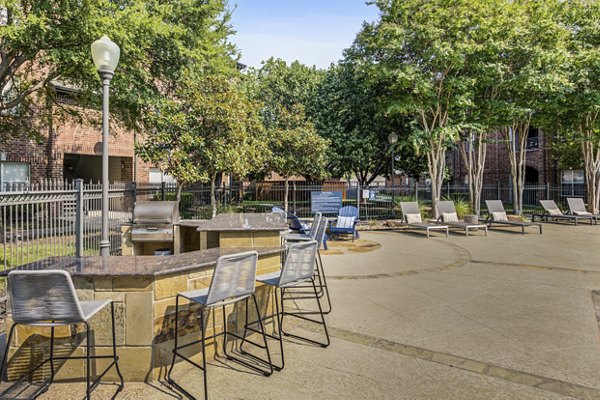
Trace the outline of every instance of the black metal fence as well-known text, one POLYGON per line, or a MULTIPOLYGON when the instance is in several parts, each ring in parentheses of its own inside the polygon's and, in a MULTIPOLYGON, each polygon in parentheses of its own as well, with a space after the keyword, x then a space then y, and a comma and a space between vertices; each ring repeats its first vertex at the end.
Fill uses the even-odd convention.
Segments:
MULTIPOLYGON (((101 229, 101 184, 85 184, 79 180, 74 182, 45 182, 34 185, 7 187, 0 194, 0 266, 6 267, 20 265, 53 255, 98 255, 101 229)), ((431 189, 425 185, 385 187, 363 187, 342 182, 328 182, 320 183, 297 182, 289 184, 288 209, 301 217, 311 217, 311 192, 341 192, 342 205, 353 205, 359 208, 361 220, 394 218, 399 216, 399 202, 417 199, 427 204, 431 199, 431 189)), ((112 254, 119 254, 121 247, 121 226, 131 220, 134 203, 140 201, 174 200, 178 189, 174 184, 147 184, 121 183, 111 185, 109 192, 109 232, 112 254)), ((285 191, 284 183, 274 182, 251 183, 245 182, 216 188, 217 212, 269 212, 273 206, 283 206, 285 191)), ((524 194, 524 209, 526 214, 540 210, 539 199, 554 199, 563 210, 567 208, 566 197, 585 197, 584 185, 549 185, 527 185, 524 194)), ((211 217, 210 187, 203 185, 190 185, 182 190, 180 201, 180 216, 186 219, 207 219, 211 217)), ((508 212, 512 210, 513 189, 507 185, 485 185, 482 192, 482 209, 485 213, 485 200, 502 200, 508 212)), ((458 201, 468 201, 468 189, 466 185, 448 185, 444 186, 442 196, 458 201)))

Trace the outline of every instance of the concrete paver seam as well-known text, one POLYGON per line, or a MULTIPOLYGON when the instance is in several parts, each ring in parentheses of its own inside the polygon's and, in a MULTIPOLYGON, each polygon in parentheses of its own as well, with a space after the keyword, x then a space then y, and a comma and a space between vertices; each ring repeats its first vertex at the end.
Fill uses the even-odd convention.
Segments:
MULTIPOLYGON (((600 399, 600 389, 551 378, 472 359, 409 345, 402 344, 356 332, 329 326, 329 334, 338 339, 369 347, 423 360, 474 373, 536 388, 562 395, 585 400, 600 399)), ((316 330, 309 324, 301 324, 300 328, 310 331, 316 330)))

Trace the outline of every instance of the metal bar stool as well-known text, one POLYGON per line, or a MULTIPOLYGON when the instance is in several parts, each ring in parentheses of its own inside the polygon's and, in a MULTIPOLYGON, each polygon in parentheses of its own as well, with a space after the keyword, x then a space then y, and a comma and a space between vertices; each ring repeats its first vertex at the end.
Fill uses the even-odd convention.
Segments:
MULTIPOLYGON (((286 243, 293 242, 291 243, 305 241, 316 240, 318 244, 317 253, 317 261, 315 265, 315 276, 318 280, 317 288, 319 289, 318 293, 320 298, 326 297, 327 303, 327 308, 322 312, 325 314, 329 314, 332 310, 332 305, 327 283, 323 264, 320 252, 321 246, 324 246, 326 235, 326 230, 330 220, 326 217, 321 217, 318 224, 318 228, 316 229, 314 238, 303 238, 299 235, 289 235, 290 239, 286 239, 286 243)), ((309 286, 298 286, 301 287, 309 288, 312 286, 308 285, 309 286)))
POLYGON ((195 399, 192 395, 173 380, 171 376, 177 356, 203 371, 204 393, 204 398, 208 399, 205 341, 223 335, 223 349, 225 356, 229 359, 268 376, 272 374, 273 368, 258 304, 255 294, 255 282, 258 254, 256 250, 220 257, 217 262, 209 288, 178 293, 176 300, 175 329, 175 342, 172 363, 167 374, 167 381, 189 397, 195 399), (227 323, 225 311, 226 305, 242 301, 246 301, 246 319, 245 324, 249 325, 248 314, 249 298, 252 298, 256 310, 264 345, 256 343, 245 338, 246 330, 243 337, 227 331, 227 323), (180 296, 201 306, 200 315, 200 331, 201 339, 181 346, 178 343, 178 324, 179 302, 180 296), (250 343, 266 351, 267 357, 266 362, 255 356, 251 358, 262 361, 269 369, 264 370, 241 359, 227 353, 226 347, 228 335, 250 343), (210 310, 222 306, 223 314, 223 332, 206 337, 206 320, 210 310), (202 366, 182 354, 180 350, 199 343, 201 344, 202 356, 202 366))
POLYGON ((28 372, 25 376, 29 376, 49 361, 51 368, 51 375, 49 381, 34 394, 33 399, 47 390, 55 377, 54 360, 86 359, 86 399, 90 399, 91 393, 97 386, 104 375, 114 366, 120 379, 120 384, 115 394, 119 393, 124 387, 124 381, 118 365, 118 357, 116 353, 115 330, 115 319, 114 306, 112 300, 90 301, 79 301, 71 277, 66 271, 58 270, 34 271, 21 271, 15 270, 8 273, 8 287, 13 323, 9 333, 3 358, 0 368, 0 378, 2 377, 7 361, 9 348, 15 328, 19 325, 26 325, 44 327, 51 327, 50 354, 49 358, 45 360, 28 372), (54 356, 55 327, 77 324, 84 323, 86 330, 86 356, 54 356), (90 326, 89 320, 110 303, 111 308, 112 328, 112 345, 113 355, 91 356, 90 326), (92 383, 91 378, 91 361, 97 359, 109 359, 113 360, 99 376, 92 383))
MULTIPOLYGON (((291 244, 288 248, 286 259, 284 264, 281 270, 273 273, 261 275, 256 278, 259 282, 274 287, 276 313, 266 317, 264 319, 277 318, 277 335, 271 334, 266 335, 279 341, 281 356, 281 366, 273 366, 278 370, 284 369, 285 363, 283 344, 283 336, 290 336, 323 347, 329 346, 330 340, 315 280, 314 270, 315 270, 316 255, 318 244, 315 240, 308 242, 302 242, 291 244), (320 314, 320 320, 316 320, 305 316, 306 312, 286 312, 284 309, 284 292, 286 289, 306 287, 307 286, 301 286, 307 282, 311 282, 313 289, 314 297, 318 306, 318 312, 310 312, 310 314, 320 314), (324 326, 325 342, 320 342, 304 337, 285 332, 283 329, 283 320, 286 315, 302 319, 311 322, 324 326)), ((249 324, 245 328, 254 332, 259 332, 250 326, 249 324)))

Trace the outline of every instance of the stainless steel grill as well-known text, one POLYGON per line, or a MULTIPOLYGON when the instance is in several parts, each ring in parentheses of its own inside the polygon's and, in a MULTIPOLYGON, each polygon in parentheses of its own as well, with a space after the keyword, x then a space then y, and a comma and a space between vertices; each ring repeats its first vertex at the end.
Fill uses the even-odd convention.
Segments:
POLYGON ((178 201, 153 201, 151 202, 140 202, 136 203, 133 211, 133 224, 131 238, 133 242, 174 242, 174 224, 179 221, 178 201))

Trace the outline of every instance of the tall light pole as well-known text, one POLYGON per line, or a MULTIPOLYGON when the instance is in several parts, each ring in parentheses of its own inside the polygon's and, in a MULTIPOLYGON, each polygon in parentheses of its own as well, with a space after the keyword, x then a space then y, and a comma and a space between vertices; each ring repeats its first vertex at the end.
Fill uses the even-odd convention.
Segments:
POLYGON ((394 168, 395 154, 394 149, 396 144, 398 140, 398 135, 395 133, 390 133, 388 136, 388 141, 391 147, 392 152, 391 165, 392 169, 391 173, 392 195, 392 213, 394 216, 395 200, 395 193, 394 189, 395 177, 395 166, 394 168))
POLYGON ((110 255, 110 243, 108 235, 109 191, 109 150, 108 146, 109 134, 109 86, 120 57, 120 48, 105 35, 98 40, 94 42, 91 46, 92 57, 102 83, 102 93, 103 97, 102 112, 102 194, 101 215, 102 221, 101 230, 100 253, 101 257, 110 255))

